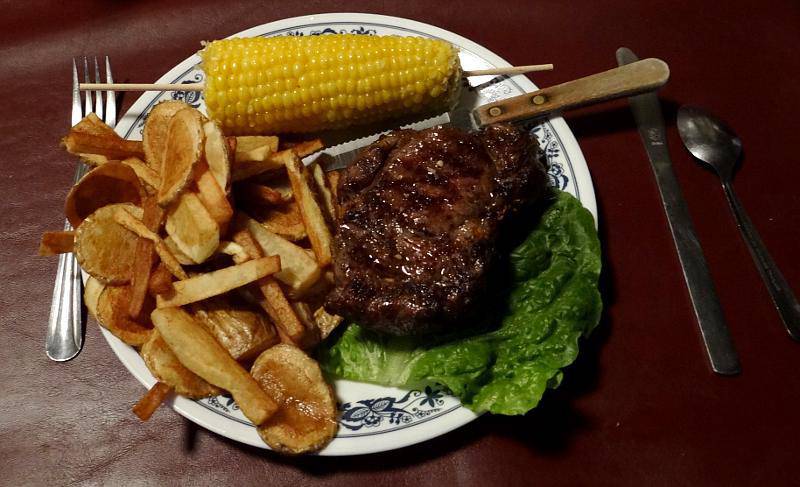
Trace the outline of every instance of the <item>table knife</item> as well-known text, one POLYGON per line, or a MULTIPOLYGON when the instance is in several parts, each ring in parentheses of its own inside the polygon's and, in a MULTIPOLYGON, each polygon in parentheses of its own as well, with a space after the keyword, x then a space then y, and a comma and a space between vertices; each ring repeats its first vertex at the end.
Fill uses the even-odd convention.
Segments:
MULTIPOLYGON (((658 96, 655 92, 630 97, 629 102, 652 167, 678 255, 683 274, 712 369, 718 374, 731 375, 740 373, 740 363, 723 314, 699 241, 697 237, 680 187, 673 171, 668 149, 663 117, 658 96)), ((638 61, 638 57, 630 50, 623 47, 616 51, 617 62, 621 67, 638 61)))
MULTIPOLYGON (((669 67, 660 59, 645 59, 629 65, 612 69, 514 97, 497 100, 474 109, 477 93, 473 90, 465 88, 460 91, 461 98, 452 111, 430 118, 389 124, 390 128, 399 126, 418 130, 439 125, 449 124, 464 129, 475 129, 488 124, 500 122, 512 122, 545 117, 553 113, 654 90, 664 85, 669 78, 669 67)), ((361 148, 378 139, 380 131, 361 128, 363 137, 327 143, 326 158, 320 162, 326 171, 341 169, 349 165, 361 148)))

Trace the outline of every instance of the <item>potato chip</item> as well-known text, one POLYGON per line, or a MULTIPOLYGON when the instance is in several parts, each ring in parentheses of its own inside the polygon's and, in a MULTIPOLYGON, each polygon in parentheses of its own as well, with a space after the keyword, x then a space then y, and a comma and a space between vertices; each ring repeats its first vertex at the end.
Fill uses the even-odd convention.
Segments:
POLYGON ((294 201, 278 206, 263 206, 259 209, 248 205, 248 210, 252 209, 251 213, 259 219, 257 220, 269 230, 288 240, 295 242, 303 239, 307 237, 307 231, 303 221, 299 205, 294 201))
POLYGON ((277 412, 257 428, 259 435, 270 447, 279 452, 289 454, 300 454, 319 450, 335 436, 338 424, 336 420, 336 401, 331 387, 327 384, 317 363, 300 350, 290 345, 280 344, 265 351, 258 358, 251 369, 251 374, 265 391, 280 404, 277 412))
POLYGON ((185 108, 175 113, 170 121, 160 174, 160 186, 158 192, 158 202, 162 207, 166 207, 174 201, 186 190, 193 178, 195 168, 203 156, 204 140, 203 117, 200 112, 192 108, 185 108))
POLYGON ((255 425, 261 424, 274 414, 278 406, 265 392, 247 371, 241 367, 205 328, 181 308, 172 307, 155 310, 151 316, 153 323, 169 347, 184 366, 211 384, 229 391, 245 416, 255 425))
POLYGON ((136 157, 131 157, 121 161, 121 163, 131 168, 135 173, 146 190, 148 194, 155 194, 160 185, 159 174, 140 159, 136 157))
POLYGON ((237 361, 249 361, 254 359, 262 352, 280 341, 274 326, 267 320, 262 311, 249 305, 241 299, 237 299, 232 295, 214 297, 192 305, 191 309, 194 316, 237 361))
POLYGON ((99 321, 98 316, 98 308, 100 297, 106 286, 96 279, 92 277, 89 277, 84 286, 84 303, 88 311, 95 319, 99 321))
POLYGON ((106 284, 119 285, 130 281, 137 240, 137 236, 126 229, 115 220, 115 212, 119 209, 124 209, 135 216, 142 218, 142 209, 130 204, 115 204, 100 208, 83 221, 76 231, 75 242, 75 255, 82 269, 100 281, 106 284))
POLYGON ((338 315, 333 315, 327 312, 323 307, 319 307, 314 313, 314 320, 320 332, 320 338, 323 340, 329 336, 333 330, 341 324, 344 318, 338 315))
POLYGON ((185 367, 178 359, 161 336, 158 330, 153 330, 149 338, 142 346, 140 354, 152 375, 159 381, 164 383, 173 388, 176 393, 193 399, 197 399, 219 395, 224 391, 212 385, 185 367))
POLYGON ((72 187, 66 199, 65 208, 65 214, 72 227, 77 228, 83 220, 98 209, 111 204, 120 203, 130 203, 139 206, 144 196, 144 191, 138 178, 133 169, 119 162, 109 162, 90 171, 77 183, 72 187))
POLYGON ((165 227, 167 232, 181 251, 195 263, 202 263, 212 255, 218 247, 220 239, 220 228, 196 194, 188 192, 179 196, 178 201, 168 210, 165 227))
MULTIPOLYGON (((128 313, 130 294, 130 286, 106 286, 100 295, 97 306, 97 321, 119 339, 131 346, 140 346, 148 340, 153 330, 151 323, 131 319, 128 313)), ((148 311, 153 309, 152 300, 146 300, 144 309, 148 311)))
POLYGON ((231 180, 230 157, 228 145, 218 125, 214 121, 209 121, 204 123, 203 127, 205 135, 205 159, 211 172, 220 188, 226 193, 230 190, 231 180))
POLYGON ((168 131, 170 122, 173 116, 179 111, 186 108, 190 108, 190 105, 182 101, 164 101, 155 105, 149 112, 146 119, 142 133, 143 143, 143 149, 147 165, 160 174, 166 145, 168 131))
POLYGON ((313 139, 311 140, 285 144, 285 148, 290 149, 296 153, 299 158, 303 158, 308 156, 323 149, 325 147, 321 139, 313 139))
POLYGON ((245 182, 236 186, 234 193, 236 199, 239 204, 257 208, 262 207, 266 207, 274 205, 281 205, 287 203, 291 199, 286 199, 282 194, 270 187, 265 185, 245 182))

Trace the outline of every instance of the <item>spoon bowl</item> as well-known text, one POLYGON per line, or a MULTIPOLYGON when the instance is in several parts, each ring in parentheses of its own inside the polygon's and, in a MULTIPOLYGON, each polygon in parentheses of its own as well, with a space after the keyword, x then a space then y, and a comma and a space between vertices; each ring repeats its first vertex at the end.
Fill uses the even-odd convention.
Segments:
POLYGON ((680 136, 684 144, 691 154, 700 161, 711 167, 723 180, 731 178, 742 151, 742 144, 735 132, 722 121, 702 108, 690 106, 681 106, 678 112, 677 123, 680 136))

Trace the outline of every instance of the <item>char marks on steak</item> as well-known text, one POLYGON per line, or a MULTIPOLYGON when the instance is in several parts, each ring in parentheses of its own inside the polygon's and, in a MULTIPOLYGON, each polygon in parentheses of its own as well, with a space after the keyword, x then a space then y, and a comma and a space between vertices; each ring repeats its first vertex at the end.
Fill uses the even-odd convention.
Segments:
POLYGON ((487 269, 491 266, 499 226, 512 211, 540 198, 546 185, 545 169, 537 158, 536 141, 529 133, 508 125, 494 125, 477 132, 466 132, 450 127, 436 127, 420 131, 406 130, 393 131, 364 149, 340 177, 338 196, 342 211, 334 242, 333 254, 335 285, 326 305, 328 309, 368 328, 396 335, 421 334, 457 326, 469 311, 485 284, 487 269))

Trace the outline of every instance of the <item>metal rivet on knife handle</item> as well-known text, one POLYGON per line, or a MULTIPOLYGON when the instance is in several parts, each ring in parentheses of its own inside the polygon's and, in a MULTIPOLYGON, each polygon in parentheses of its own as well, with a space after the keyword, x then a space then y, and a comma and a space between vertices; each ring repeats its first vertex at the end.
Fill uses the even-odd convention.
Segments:
POLYGON ((531 102, 535 105, 540 105, 544 104, 547 100, 546 96, 541 95, 537 95, 533 97, 532 96, 531 102))
POLYGON ((500 107, 498 107, 494 106, 496 107, 491 107, 488 112, 490 116, 496 117, 501 115, 503 111, 502 110, 500 107))

